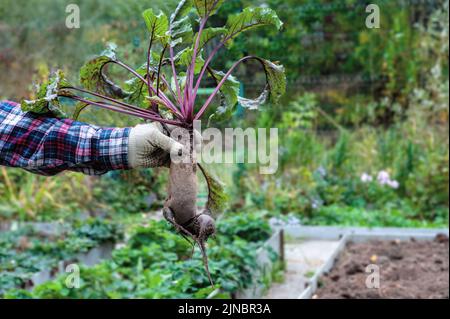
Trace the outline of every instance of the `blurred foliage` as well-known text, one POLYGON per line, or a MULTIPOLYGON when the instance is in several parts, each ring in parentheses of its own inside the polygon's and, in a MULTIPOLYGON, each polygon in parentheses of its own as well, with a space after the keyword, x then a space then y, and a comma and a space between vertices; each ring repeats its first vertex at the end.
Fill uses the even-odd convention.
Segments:
POLYGON ((89 206, 93 198, 90 189, 92 182, 90 178, 77 174, 65 174, 52 179, 47 178, 30 174, 24 171, 0 167, 0 221, 5 220, 16 220, 20 221, 29 220, 50 220, 56 217, 64 218, 65 217, 69 218, 74 212, 84 212, 89 210, 89 206), (55 211, 59 213, 55 217, 55 211), (72 192, 75 188, 77 192, 72 192))

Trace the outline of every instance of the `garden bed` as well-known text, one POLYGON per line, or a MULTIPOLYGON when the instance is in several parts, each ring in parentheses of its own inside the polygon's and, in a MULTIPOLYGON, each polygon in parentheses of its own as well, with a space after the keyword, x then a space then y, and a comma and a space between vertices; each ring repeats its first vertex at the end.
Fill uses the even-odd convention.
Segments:
POLYGON ((53 279, 59 274, 65 273, 67 265, 74 263, 92 266, 104 259, 109 258, 114 247, 114 242, 122 237, 121 231, 113 224, 97 220, 87 220, 82 223, 74 225, 46 224, 27 224, 20 227, 13 227, 14 230, 0 232, 0 297, 10 289, 20 288, 30 290, 34 287, 45 283, 53 279))
POLYGON ((432 241, 417 241, 413 239, 404 242, 396 241, 372 241, 361 243, 350 242, 340 257, 330 273, 323 276, 319 281, 319 288, 314 297, 322 299, 372 299, 376 298, 427 299, 441 299, 449 297, 449 246, 448 237, 444 235, 439 235, 432 241), (373 264, 378 266, 380 270, 380 289, 367 288, 366 281, 369 274, 365 271, 368 264, 373 264))
POLYGON ((277 263, 282 266, 284 247, 284 234, 283 230, 277 230, 272 236, 257 252, 257 267, 254 272, 252 277, 253 285, 245 289, 242 289, 232 294, 232 299, 260 299, 264 294, 265 290, 269 288, 270 283, 272 280, 272 273, 277 266, 277 263), (277 259, 271 258, 270 254, 276 254, 277 259))
POLYGON ((270 283, 270 275, 277 263, 282 242, 280 232, 273 232, 268 224, 259 214, 231 214, 218 222, 218 234, 215 240, 211 240, 208 245, 209 267, 216 286, 211 287, 203 265, 202 257, 198 250, 191 256, 192 247, 164 221, 144 221, 128 230, 126 243, 114 250, 110 259, 93 266, 80 265, 81 286, 77 289, 68 288, 65 283, 66 273, 50 281, 35 287, 30 291, 22 289, 10 289, 5 294, 5 298, 62 298, 89 299, 122 298, 126 299, 147 298, 201 299, 206 298, 237 298, 244 293, 259 293, 253 287, 267 287, 270 283))
POLYGON ((31 228, 37 233, 44 236, 57 236, 66 232, 71 228, 66 224, 59 222, 24 222, 6 221, 2 221, 0 224, 0 232, 6 232, 15 231, 20 229, 31 228))
POLYGON ((291 235, 327 239, 341 237, 339 245, 331 256, 309 281, 308 286, 298 298, 302 299, 331 298, 356 298, 361 299, 384 298, 448 298, 449 281, 448 266, 449 251, 448 240, 448 230, 414 229, 376 229, 317 227, 313 235, 312 227, 292 229, 287 230, 291 235), (366 268, 370 265, 376 265, 380 272, 380 288, 367 288, 366 282, 374 270, 366 268))

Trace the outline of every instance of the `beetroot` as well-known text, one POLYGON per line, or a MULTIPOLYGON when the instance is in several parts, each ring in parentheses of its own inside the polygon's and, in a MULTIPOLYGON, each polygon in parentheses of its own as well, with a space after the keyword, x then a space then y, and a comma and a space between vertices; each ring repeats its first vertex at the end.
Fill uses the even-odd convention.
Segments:
POLYGON ((164 217, 190 242, 191 238, 194 242, 193 247, 198 244, 203 256, 205 266, 211 285, 214 285, 208 269, 208 262, 205 245, 210 236, 214 235, 216 229, 214 220, 210 214, 209 210, 205 208, 202 213, 198 213, 197 204, 198 185, 197 172, 198 166, 195 159, 194 149, 193 144, 193 131, 179 130, 180 131, 178 140, 186 146, 184 150, 184 155, 171 162, 170 167, 168 197, 164 205, 164 217))
MULTIPOLYGON (((26 111, 41 113, 53 112, 59 116, 63 116, 60 106, 68 99, 78 100, 74 118, 89 105, 141 118, 147 121, 154 121, 187 129, 191 142, 194 122, 202 117, 213 102, 219 102, 216 112, 210 115, 209 119, 223 119, 233 113, 238 102, 242 107, 253 110, 266 101, 276 103, 287 88, 283 65, 253 56, 247 56, 234 63, 227 72, 217 71, 212 68, 213 59, 221 49, 226 47, 240 34, 261 26, 272 26, 278 29, 282 28, 282 23, 274 11, 266 7, 245 8, 241 13, 230 16, 225 26, 220 28, 207 26, 209 18, 217 12, 224 0, 181 0, 173 13, 169 16, 161 12, 157 14, 151 9, 144 11, 143 16, 149 32, 149 43, 145 64, 136 70, 120 60, 116 54, 116 46, 112 45, 100 55, 86 63, 80 71, 80 78, 83 88, 79 88, 68 82, 61 70, 40 86, 34 101, 22 101, 22 108, 26 111), (260 64, 266 76, 266 85, 261 95, 254 100, 239 97, 240 83, 231 75, 240 64, 253 59, 260 64), (122 68, 133 76, 123 88, 113 82, 106 74, 110 63, 122 68), (197 105, 200 86, 208 75, 216 85, 211 94, 202 105, 197 105), (195 8, 199 23, 194 31, 189 14, 195 8), (212 50, 206 50, 207 44, 212 44, 212 50), (202 56, 208 51, 208 56, 202 56)), ((201 166, 196 163, 195 155, 191 146, 185 153, 191 160, 185 163, 172 162, 170 166, 170 176, 168 197, 164 207, 164 215, 185 238, 198 244, 203 254, 206 268, 207 264, 205 242, 216 232, 212 215, 222 212, 226 198, 222 185, 201 166), (209 191, 207 205, 201 213, 197 209, 197 198, 198 184, 196 172, 199 167, 207 182, 209 191)))

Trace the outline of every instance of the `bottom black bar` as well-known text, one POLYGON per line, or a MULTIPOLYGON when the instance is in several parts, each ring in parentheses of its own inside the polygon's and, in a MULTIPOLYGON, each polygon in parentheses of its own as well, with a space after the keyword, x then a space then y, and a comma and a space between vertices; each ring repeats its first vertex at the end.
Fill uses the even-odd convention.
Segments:
POLYGON ((16 315, 26 313, 35 315, 45 315, 47 319, 53 317, 63 318, 67 315, 88 317, 92 313, 124 318, 138 317, 143 318, 194 318, 198 319, 206 318, 305 318, 329 312, 334 316, 339 316, 364 318, 368 315, 382 315, 388 311, 397 310, 404 317, 411 315, 429 315, 433 313, 441 313, 448 305, 448 300, 0 300, 0 313, 6 313, 10 312, 16 315))

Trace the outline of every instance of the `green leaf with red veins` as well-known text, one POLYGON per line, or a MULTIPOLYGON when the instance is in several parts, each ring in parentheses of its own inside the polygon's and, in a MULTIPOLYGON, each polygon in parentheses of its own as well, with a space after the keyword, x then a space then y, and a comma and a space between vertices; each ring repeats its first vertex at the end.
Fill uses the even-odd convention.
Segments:
MULTIPOLYGON (((204 29, 202 33, 200 38, 199 47, 200 49, 204 47, 208 42, 219 36, 223 35, 227 33, 227 29, 222 27, 223 28, 208 28, 204 29)), ((196 33, 193 42, 195 43, 198 36, 198 33, 196 33)))
POLYGON ((144 107, 145 105, 144 101, 145 97, 148 93, 147 91, 147 87, 145 85, 140 79, 136 78, 133 78, 125 82, 126 89, 130 92, 126 99, 125 100, 126 102, 140 107, 144 107))
POLYGON ((104 67, 108 64, 117 61, 115 50, 116 46, 113 44, 109 44, 108 49, 104 51, 101 55, 87 62, 80 70, 80 81, 85 89, 113 98, 124 98, 128 95, 121 88, 110 80, 104 73, 104 67))
MULTIPOLYGON (((187 78, 186 73, 182 72, 181 71, 178 75, 178 83, 181 89, 184 90, 186 83, 187 78)), ((173 91, 174 90, 176 89, 176 86, 174 78, 173 77, 169 80, 171 80, 170 84, 173 91)))
MULTIPOLYGON (((185 49, 179 52, 175 58, 175 60, 177 64, 182 66, 186 66, 186 67, 190 65, 192 61, 193 52, 193 48, 185 48, 185 49)), ((196 58, 194 73, 196 74, 200 73, 200 72, 204 65, 205 61, 202 56, 201 51, 196 58)))
POLYGON ((192 1, 192 0, 181 0, 173 13, 170 18, 170 24, 179 20, 189 14, 189 13, 192 9, 193 4, 192 1))
POLYGON ((266 76, 266 86, 263 92, 258 98, 254 99, 248 99, 239 97, 239 103, 245 108, 253 110, 258 109, 260 105, 264 104, 268 100, 276 104, 279 100, 286 90, 286 79, 285 70, 283 66, 267 60, 259 58, 252 58, 261 63, 264 69, 266 76))
POLYGON ((234 15, 229 18, 225 27, 228 31, 225 37, 230 37, 230 39, 233 39, 243 32, 259 27, 264 26, 274 26, 278 30, 280 30, 283 24, 279 18, 275 11, 269 8, 260 8, 262 7, 255 8, 249 7, 251 8, 245 8, 240 14, 234 15))
POLYGON ((169 39, 167 33, 169 29, 169 21, 166 15, 161 11, 157 16, 152 9, 147 9, 149 10, 144 11, 142 15, 146 24, 147 28, 151 34, 151 38, 155 40, 159 40, 162 44, 166 44, 169 39))
POLYGON ((25 100, 21 101, 21 107, 24 112, 30 112, 39 114, 52 113, 58 117, 66 117, 66 114, 62 111, 61 106, 58 95, 62 93, 67 96, 73 95, 71 93, 64 90, 62 88, 71 86, 69 82, 65 78, 64 74, 60 69, 51 76, 47 82, 41 84, 38 88, 36 95, 36 99, 31 101, 25 100))
POLYGON ((174 12, 171 16, 169 22, 169 29, 167 35, 169 38, 170 44, 173 48, 178 44, 192 40, 193 32, 189 17, 188 15, 192 8, 192 0, 182 0, 174 12))
MULTIPOLYGON (((134 77, 129 80, 125 82, 125 88, 127 92, 127 96, 125 99, 125 101, 131 104, 141 107, 148 107, 148 103, 145 100, 145 98, 148 94, 147 87, 138 77, 134 77)), ((152 58, 150 62, 151 66, 150 67, 150 72, 157 72, 157 64, 159 60, 159 56, 155 53, 152 53, 152 58)), ((147 73, 147 62, 140 67, 135 71, 144 78, 147 73)))
POLYGON ((224 1, 225 0, 193 0, 195 6, 197 11, 198 15, 203 18, 207 15, 211 16, 216 13, 224 1))
MULTIPOLYGON (((227 119, 231 117, 236 108, 238 100, 240 89, 240 83, 234 76, 229 76, 221 88, 219 92, 220 100, 220 105, 215 113, 210 116, 209 120, 213 120, 219 121, 227 119)), ((222 80, 225 75, 225 73, 221 71, 210 70, 210 74, 214 79, 217 84, 222 80)))

